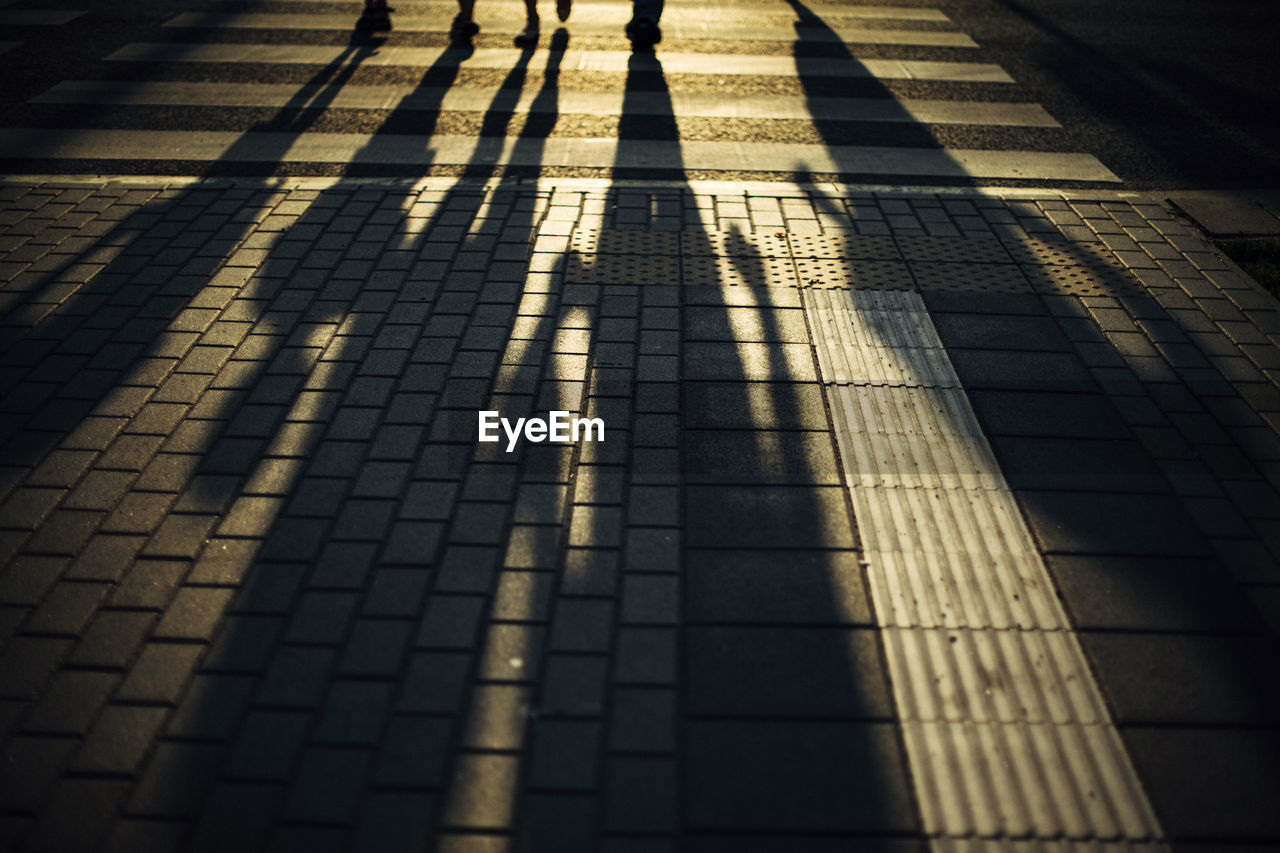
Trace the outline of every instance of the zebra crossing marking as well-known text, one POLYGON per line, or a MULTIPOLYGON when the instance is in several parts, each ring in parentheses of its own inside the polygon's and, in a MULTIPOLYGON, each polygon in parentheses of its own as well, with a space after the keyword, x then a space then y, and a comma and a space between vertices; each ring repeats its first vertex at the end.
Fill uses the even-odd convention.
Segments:
MULTIPOLYGON (((794 13, 782 2, 765 3, 751 2, 725 4, 707 3, 688 4, 668 2, 661 19, 664 27, 671 21, 738 20, 744 16, 776 16, 781 14, 794 17, 794 13)), ((842 5, 821 6, 821 19, 894 20, 918 22, 949 23, 950 19, 939 9, 922 7, 842 5)), ((625 3, 574 2, 571 21, 590 18, 624 22, 630 16, 630 5, 625 3)), ((457 9, 456 0, 406 0, 395 4, 394 25, 401 13, 417 12, 426 13, 447 10, 450 15, 457 9)), ((523 3, 509 0, 484 3, 480 10, 485 18, 519 19, 525 8, 523 3)), ((284 5, 333 5, 335 0, 274 0, 284 5)), ((226 5, 241 6, 243 0, 224 0, 226 5)))
MULTIPOLYGON (((663 53, 661 57, 635 54, 629 51, 570 50, 557 53, 557 66, 561 72, 575 71, 624 73, 630 72, 732 76, 811 77, 905 79, 942 82, 1013 83, 1012 78, 996 64, 885 59, 855 60, 781 56, 752 56, 747 63, 740 54, 699 54, 663 53)), ((550 50, 535 50, 531 54, 512 48, 484 48, 465 54, 448 48, 385 46, 373 48, 287 44, 218 44, 130 43, 107 56, 111 62, 244 63, 292 65, 347 65, 356 63, 370 67, 426 67, 438 64, 454 64, 471 69, 510 69, 525 56, 530 64, 546 63, 550 50)))
POLYGON ((1113 182, 1120 180, 1091 154, 741 142, 622 140, 611 138, 547 138, 440 136, 389 134, 230 132, 122 130, 80 130, 61 138, 39 129, 0 130, 0 157, 28 157, 38 149, 42 158, 62 159, 185 160, 199 161, 362 164, 415 166, 452 165, 606 168, 663 168, 722 171, 741 163, 744 170, 795 173, 831 173, 984 179, 1031 178, 1062 181, 1113 182))
MULTIPOLYGON (((965 103, 941 100, 897 98, 807 98, 795 96, 746 96, 729 99, 720 94, 631 92, 621 93, 558 91, 553 101, 544 101, 537 90, 525 89, 514 103, 504 102, 503 108, 517 114, 532 112, 583 115, 621 114, 624 106, 629 114, 705 118, 761 119, 806 121, 818 116, 825 120, 926 124, 957 124, 1006 127, 1061 127, 1039 104, 994 102, 965 103)), ((119 106, 182 106, 304 108, 322 94, 324 109, 472 112, 486 112, 505 91, 497 87, 344 86, 333 92, 322 86, 165 81, 64 81, 30 100, 35 103, 96 104, 119 106)))
MULTIPOLYGON (((784 31, 782 23, 775 32, 756 25, 731 22, 716 23, 672 21, 663 20, 663 30, 666 37, 684 40, 713 39, 793 42, 799 39, 816 42, 836 41, 855 44, 977 48, 977 44, 965 33, 931 30, 898 30, 871 28, 834 23, 829 28, 810 34, 784 31)), ((191 13, 180 14, 165 23, 166 27, 191 28, 320 31, 351 31, 355 19, 351 14, 191 13)), ((449 20, 439 15, 430 17, 397 15, 392 23, 396 32, 447 33, 449 20)), ((616 21, 607 19, 572 20, 566 25, 573 35, 618 36, 627 18, 623 17, 616 21)), ((523 18, 515 16, 484 24, 482 31, 497 34, 514 34, 521 31, 523 18)))

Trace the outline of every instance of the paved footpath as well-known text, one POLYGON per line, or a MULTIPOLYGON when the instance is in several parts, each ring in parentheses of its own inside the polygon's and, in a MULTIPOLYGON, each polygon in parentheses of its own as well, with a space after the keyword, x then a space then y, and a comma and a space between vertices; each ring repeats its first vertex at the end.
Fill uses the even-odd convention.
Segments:
POLYGON ((0 185, 2 398, 0 734, 5 758, 0 813, 5 840, 16 850, 780 850, 1265 849, 1280 842, 1275 630, 1280 624, 1280 310, 1164 207, 1135 195, 1034 190, 886 190, 817 184, 291 179, 7 179, 0 185), (604 421, 603 442, 478 442, 479 410, 514 419, 560 410, 604 421))
POLYGON ((627 4, 587 1, 534 51, 511 48, 521 4, 484 0, 475 45, 446 47, 452 0, 397 0, 393 32, 354 38, 352 3, 282 0, 249 4, 79 2, 64 10, 1 3, 0 276, 0 847, 22 851, 950 851, 1253 851, 1280 847, 1280 306, 1217 254, 1162 198, 1138 196, 947 15, 957 9, 828 2, 669 3, 657 54, 633 54, 622 36, 627 4), (563 412, 604 426, 571 442, 479 440, 482 411, 513 422, 563 412))

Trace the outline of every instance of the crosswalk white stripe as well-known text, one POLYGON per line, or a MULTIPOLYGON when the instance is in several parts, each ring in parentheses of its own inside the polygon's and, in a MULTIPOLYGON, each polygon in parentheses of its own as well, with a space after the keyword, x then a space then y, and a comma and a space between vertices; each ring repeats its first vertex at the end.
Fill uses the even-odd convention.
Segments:
MULTIPOLYGON (((562 89, 545 102, 536 89, 525 89, 514 103, 503 102, 501 108, 515 113, 538 112, 583 115, 619 115, 625 107, 628 114, 707 118, 773 119, 807 121, 816 118, 825 120, 1021 127, 1060 127, 1039 104, 988 102, 965 103, 941 100, 882 98, 873 99, 811 98, 787 96, 745 96, 730 98, 717 94, 671 92, 669 96, 646 92, 618 93, 578 92, 562 89)), ((30 100, 37 103, 96 104, 120 106, 182 106, 352 109, 485 112, 508 91, 493 87, 422 88, 410 86, 344 86, 335 90, 324 87, 292 84, 235 84, 204 82, 100 81, 64 81, 30 100)))
MULTIPOLYGON (((637 72, 734 76, 759 76, 906 79, 949 82, 1014 83, 998 65, 982 63, 915 61, 888 59, 853 60, 779 56, 663 53, 660 57, 621 51, 569 50, 557 56, 560 71, 613 72, 637 72)), ((443 48, 383 46, 377 47, 282 44, 199 44, 131 43, 107 56, 110 61, 209 63, 253 63, 295 65, 358 65, 372 67, 426 67, 439 62, 471 69, 512 69, 527 55, 516 49, 477 49, 469 55, 443 48)), ((549 51, 537 50, 528 55, 529 67, 546 67, 549 51)))
POLYGON ((1091 155, 1074 153, 806 145, 745 142, 706 142, 636 141, 598 138, 530 138, 312 133, 302 134, 124 130, 76 130, 63 133, 46 129, 0 130, 0 157, 31 157, 33 151, 51 159, 165 159, 238 162, 306 162, 425 166, 436 165, 497 165, 598 168, 682 168, 692 170, 738 170, 994 179, 1037 179, 1067 181, 1114 182, 1119 179, 1091 155))
MULTIPOLYGON (((786 2, 717 4, 713 3, 685 3, 667 2, 661 22, 700 20, 737 20, 744 16, 785 15, 796 17, 794 10, 786 2)), ((827 22, 835 19, 894 20, 941 23, 950 21, 946 14, 936 8, 840 4, 823 4, 815 9, 816 16, 827 22)), ((630 3, 574 2, 570 22, 585 19, 623 19, 630 14, 630 3)), ((452 15, 457 8, 456 0, 398 0, 394 3, 395 13, 424 12, 436 10, 452 15)), ((524 3, 511 0, 485 1, 478 9, 477 14, 484 18, 518 18, 524 15, 524 3)), ((334 0, 274 0, 287 5, 333 5, 334 0)), ((242 0, 227 0, 228 5, 242 6, 242 0)))
MULTIPOLYGON (((799 35, 785 20, 778 19, 770 26, 753 23, 662 21, 665 38, 773 41, 841 42, 859 44, 976 48, 977 44, 964 33, 932 30, 893 30, 834 23, 825 29, 799 35)), ((325 14, 199 13, 182 13, 166 23, 165 27, 236 29, 351 31, 355 21, 353 14, 325 14)), ((615 15, 608 19, 572 20, 565 25, 571 35, 621 36, 627 15, 615 15)), ((393 20, 395 32, 447 33, 451 21, 443 16, 419 17, 396 15, 393 20)), ((523 30, 524 16, 512 16, 492 22, 482 21, 483 31, 498 34, 514 34, 523 30)))
POLYGON ((32 9, 0 9, 0 26, 59 26, 70 22, 86 14, 84 10, 32 9))

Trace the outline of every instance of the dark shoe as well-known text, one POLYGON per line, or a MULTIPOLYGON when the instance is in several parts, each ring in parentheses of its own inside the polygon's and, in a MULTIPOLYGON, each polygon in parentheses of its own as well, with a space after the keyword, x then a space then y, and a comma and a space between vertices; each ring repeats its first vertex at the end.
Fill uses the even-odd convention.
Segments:
POLYGON ((449 34, 451 42, 458 43, 468 43, 472 37, 478 34, 480 28, 473 20, 463 21, 456 17, 453 20, 449 34))
POLYGON ((561 22, 565 22, 570 17, 572 0, 556 0, 556 13, 558 18, 561 22))
POLYGON ((535 23, 527 26, 514 38, 514 42, 517 47, 526 48, 531 48, 536 47, 540 34, 539 24, 535 23))
POLYGON ((356 30, 363 32, 370 32, 391 30, 392 26, 387 7, 383 6, 379 7, 366 6, 356 24, 356 30))
POLYGON ((662 38, 660 28, 656 22, 648 18, 633 18, 625 27, 626 34, 635 49, 648 49, 660 42, 662 38))

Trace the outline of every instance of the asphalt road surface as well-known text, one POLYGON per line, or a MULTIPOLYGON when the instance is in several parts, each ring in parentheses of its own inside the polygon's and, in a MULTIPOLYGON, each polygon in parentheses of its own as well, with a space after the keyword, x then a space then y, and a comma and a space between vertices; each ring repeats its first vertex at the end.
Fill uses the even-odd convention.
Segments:
POLYGON ((303 0, 162 3, 69 1, 52 9, 28 0, 0 6, 5 35, 0 56, 0 167, 10 173, 425 175, 436 174, 707 178, 768 180, 833 179, 877 184, 1083 186, 1144 189, 1280 186, 1280 78, 1274 48, 1280 9, 1265 2, 978 0, 865 5, 789 0, 668 4, 662 42, 653 55, 632 55, 622 32, 627 3, 581 2, 561 32, 547 7, 537 51, 520 51, 511 42, 522 23, 521 5, 504 0, 479 5, 480 34, 470 48, 449 48, 446 32, 454 6, 439 0, 404 0, 395 6, 392 31, 364 38, 353 35, 358 3, 303 0))

